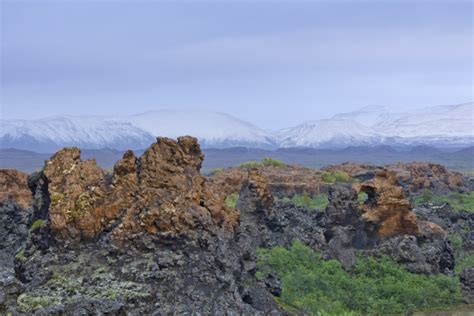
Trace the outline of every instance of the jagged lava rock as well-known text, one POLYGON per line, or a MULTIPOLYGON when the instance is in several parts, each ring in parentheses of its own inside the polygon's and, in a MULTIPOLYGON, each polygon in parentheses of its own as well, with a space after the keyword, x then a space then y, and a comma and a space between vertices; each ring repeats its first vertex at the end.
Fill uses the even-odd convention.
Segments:
POLYGON ((16 170, 4 169, 0 169, 0 202, 9 201, 7 200, 14 201, 21 207, 25 209, 29 207, 32 199, 31 194, 27 181, 28 175, 24 173, 20 172, 16 170))
POLYGON ((100 206, 104 204, 106 185, 105 176, 103 172, 97 165, 95 160, 81 160, 80 155, 80 148, 65 148, 57 152, 45 164, 43 173, 47 180, 48 190, 51 202, 49 208, 49 213, 51 221, 51 228, 57 235, 63 238, 93 238, 103 227, 105 223, 101 220, 102 216, 100 206))
POLYGON ((123 159, 115 165, 113 180, 114 190, 122 187, 125 182, 125 190, 133 193, 135 197, 126 212, 124 219, 113 232, 114 239, 123 241, 130 235, 145 231, 150 234, 160 234, 170 236, 191 233, 200 228, 210 231, 222 229, 229 232, 233 232, 237 224, 239 216, 238 211, 227 208, 223 203, 223 199, 213 194, 205 182, 204 178, 200 173, 203 156, 196 139, 191 137, 180 137, 177 142, 167 138, 158 138, 156 143, 151 145, 138 160, 131 156, 131 153, 126 153, 123 159))
POLYGON ((411 235, 418 235, 420 231, 417 222, 416 216, 411 210, 410 202, 405 198, 403 188, 398 184, 395 172, 387 171, 378 171, 374 178, 360 184, 356 184, 355 187, 359 192, 365 192, 369 197, 362 207, 363 214, 361 218, 366 222, 366 228, 381 237, 387 237, 406 234, 411 235))
POLYGON ((257 168, 253 168, 248 171, 248 178, 244 183, 240 192, 239 199, 237 203, 237 209, 244 208, 259 213, 263 215, 268 215, 268 212, 271 211, 273 204, 273 196, 270 194, 267 182, 262 175, 262 174, 257 168), (252 205, 243 205, 243 203, 248 203, 252 205))
MULTIPOLYGON (((282 197, 286 197, 306 193, 311 195, 327 191, 328 185, 322 180, 322 173, 320 170, 290 165, 284 166, 263 166, 258 168, 267 183, 268 189, 273 196, 282 197)), ((209 183, 217 193, 224 197, 234 193, 239 192, 247 178, 248 169, 239 167, 234 168, 228 168, 208 176, 209 183)))
POLYGON ((47 182, 51 203, 49 209, 52 229, 56 235, 64 239, 92 239, 105 229, 112 230, 112 237, 118 244, 141 233, 170 236, 186 234, 200 228, 212 231, 221 228, 233 233, 239 217, 237 211, 226 208, 222 199, 214 195, 208 187, 200 173, 203 156, 196 139, 191 137, 180 137, 177 141, 166 138, 160 138, 146 150, 140 158, 136 158, 132 151, 127 151, 115 165, 110 183, 94 160, 81 160, 79 148, 66 148, 59 151, 46 163, 43 172, 47 182))
POLYGON ((411 163, 399 163, 388 166, 388 169, 398 172, 397 173, 398 182, 407 184, 410 192, 417 192, 424 189, 431 189, 440 194, 444 194, 450 191, 455 190, 465 191, 465 184, 463 175, 457 172, 447 170, 444 166, 435 163, 419 162, 415 162, 411 163))

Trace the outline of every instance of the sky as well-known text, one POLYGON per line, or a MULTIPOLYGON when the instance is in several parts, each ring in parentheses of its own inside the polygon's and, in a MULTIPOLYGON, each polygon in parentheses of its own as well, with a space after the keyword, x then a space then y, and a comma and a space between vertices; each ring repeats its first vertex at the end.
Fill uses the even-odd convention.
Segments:
POLYGON ((1 69, 0 118, 38 118, 53 115, 124 115, 159 109, 204 109, 228 113, 267 129, 277 129, 295 125, 307 120, 325 118, 340 112, 349 112, 368 105, 385 105, 397 110, 436 105, 465 103, 473 101, 473 3, 469 1, 200 1, 84 1, 67 0, 46 1, 0 0, 1 18, 1 69))

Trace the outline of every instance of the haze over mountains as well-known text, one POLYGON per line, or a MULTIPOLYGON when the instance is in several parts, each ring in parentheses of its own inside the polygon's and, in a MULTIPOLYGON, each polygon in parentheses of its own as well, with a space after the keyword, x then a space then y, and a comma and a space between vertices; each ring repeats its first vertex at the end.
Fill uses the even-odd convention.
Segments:
POLYGON ((191 135, 197 137, 204 148, 217 148, 244 147, 269 149, 299 147, 322 148, 343 148, 349 146, 369 146, 384 145, 407 146, 427 145, 435 147, 465 147, 474 145, 474 102, 456 105, 428 107, 407 112, 397 112, 387 107, 369 106, 354 112, 337 114, 330 118, 304 122, 296 126, 276 131, 267 131, 225 113, 206 111, 159 110, 128 116, 58 116, 35 120, 8 120, 4 119, 0 121, 0 147, 21 149, 39 152, 51 152, 65 146, 78 146, 82 148, 93 149, 109 148, 120 150, 145 148, 158 136, 165 136, 173 138, 183 135, 191 135))

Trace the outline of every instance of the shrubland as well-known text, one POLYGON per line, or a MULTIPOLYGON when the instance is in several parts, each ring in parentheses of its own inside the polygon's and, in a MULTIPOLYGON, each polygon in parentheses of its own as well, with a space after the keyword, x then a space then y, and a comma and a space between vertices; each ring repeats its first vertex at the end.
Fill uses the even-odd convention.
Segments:
POLYGON ((346 271, 337 260, 323 260, 320 254, 314 251, 299 241, 294 241, 290 248, 277 247, 270 249, 258 249, 259 256, 257 277, 261 278, 271 272, 276 272, 281 276, 282 295, 277 299, 282 307, 290 311, 313 315, 381 315, 406 314, 419 309, 430 308, 443 308, 461 303, 462 299, 459 279, 440 274, 430 276, 410 273, 403 267, 388 258, 359 257, 358 261, 351 271, 346 271))

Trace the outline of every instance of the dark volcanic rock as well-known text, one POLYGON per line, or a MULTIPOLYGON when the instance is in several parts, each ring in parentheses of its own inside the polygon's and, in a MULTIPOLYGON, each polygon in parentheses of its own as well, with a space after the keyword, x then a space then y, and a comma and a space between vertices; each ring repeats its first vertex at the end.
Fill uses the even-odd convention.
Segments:
POLYGON ((474 267, 470 267, 463 270, 460 274, 460 280, 464 291, 465 291, 468 303, 470 303, 474 302, 474 267))
POLYGON ((0 202, 0 266, 5 267, 13 267, 13 258, 17 252, 25 242, 29 233, 30 225, 30 212, 22 208, 14 202, 0 202))
MULTIPOLYGON (((234 231, 238 223, 239 213, 224 206, 223 201, 210 191, 199 171, 203 157, 195 138, 183 137, 175 141, 168 139, 159 139, 138 159, 129 151, 116 163, 112 177, 108 179, 93 161, 82 161, 78 149, 65 149, 57 153, 46 163, 43 171, 30 177, 29 185, 34 194, 33 205, 34 219, 44 219, 44 224, 28 234, 27 243, 15 261, 16 276, 22 286, 21 291, 7 290, 14 294, 8 305, 11 310, 26 313, 53 314, 177 314, 195 312, 205 314, 254 314, 259 312, 279 314, 278 308, 272 298, 268 285, 255 279, 255 257, 246 264, 244 258, 258 246, 251 241, 246 251, 234 238, 234 231)), ((259 194, 255 200, 260 211, 271 209, 270 194, 265 201, 259 190, 259 181, 252 184, 259 194)), ((277 291, 277 283, 273 282, 273 291, 277 291)))
POLYGON ((31 214, 30 209, 24 209, 12 200, 8 201, 0 202, 0 314, 4 313, 12 306, 16 304, 16 298, 23 290, 23 286, 20 281, 16 279, 14 269, 14 260, 16 255, 17 260, 21 260, 25 257, 19 251, 26 242, 30 228, 30 222, 31 214))

